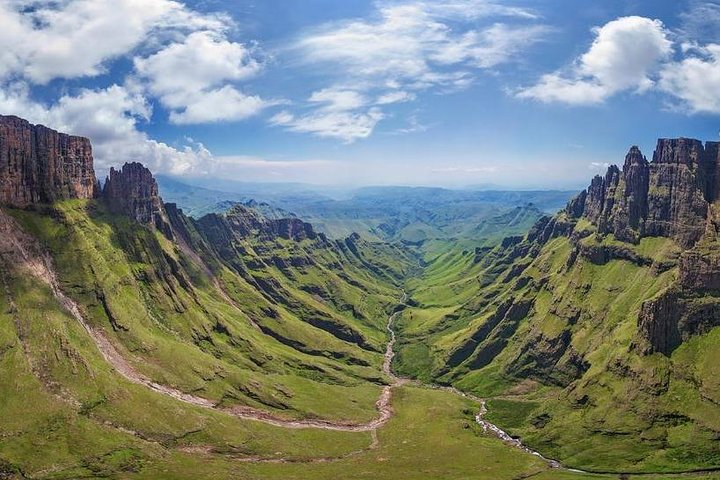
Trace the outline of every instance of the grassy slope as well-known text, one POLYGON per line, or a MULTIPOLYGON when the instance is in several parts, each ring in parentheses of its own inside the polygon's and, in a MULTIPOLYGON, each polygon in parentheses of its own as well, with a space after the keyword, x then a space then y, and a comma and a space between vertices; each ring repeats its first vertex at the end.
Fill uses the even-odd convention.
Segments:
MULTIPOLYGON (((370 433, 289 430, 251 421, 241 421, 217 412, 186 405, 129 383, 112 370, 78 322, 62 309, 47 286, 13 268, 3 268, 2 276, 8 287, 0 294, 0 471, 3 476, 27 475, 35 478, 347 478, 348 468, 362 477, 395 478, 403 472, 415 471, 419 478, 447 473, 458 479, 487 472, 478 478, 510 478, 517 473, 547 468, 535 458, 506 448, 500 441, 480 433, 471 420, 476 406, 449 393, 407 387, 398 392, 394 404, 399 416, 379 433, 379 449, 367 450, 371 443, 370 433), (246 464, 242 459, 248 457, 287 458, 300 464, 246 464), (328 464, 305 464, 304 461, 319 457, 345 458, 328 464), (475 464, 479 452, 494 461, 488 467, 475 464), (440 463, 432 456, 439 454, 446 460, 440 463)), ((233 365, 224 361, 224 349, 218 340, 212 340, 220 355, 208 359, 202 342, 199 345, 186 339, 201 320, 193 318, 191 302, 176 292, 186 314, 178 318, 162 316, 161 293, 150 285, 139 286, 133 268, 147 272, 147 263, 133 265, 124 260, 121 251, 105 243, 107 226, 82 216, 77 204, 62 205, 62 216, 54 219, 25 212, 14 212, 26 227, 38 234, 53 251, 66 290, 81 301, 88 318, 105 330, 130 358, 143 359, 134 363, 149 375, 168 375, 157 380, 178 379, 203 385, 232 381, 233 365), (94 310, 98 308, 89 298, 87 274, 107 293, 118 333, 94 310), (201 377, 206 363, 225 369, 219 380, 201 377), (173 365, 162 366, 163 342, 171 343, 173 365), (146 293, 155 297, 152 318, 141 300, 146 293)), ((371 406, 353 406, 357 399, 329 384, 318 385, 312 395, 313 409, 332 416, 336 404, 345 411, 359 408, 359 417, 375 415, 371 406)), ((279 369, 284 356, 302 362, 303 356, 265 338, 254 348, 272 348, 279 369)), ((286 378, 305 386, 305 377, 288 372, 284 376, 238 369, 237 375, 248 375, 262 383, 264 377, 286 382, 286 378)), ((232 331, 242 329, 238 313, 212 313, 232 331)), ((201 291, 205 307, 210 312, 219 302, 209 291, 201 291)), ((300 393, 293 395, 292 406, 301 412, 300 393)), ((205 386, 201 393, 210 395, 216 389, 205 386)), ((289 380, 282 388, 299 388, 289 380)), ((253 335, 248 327, 242 335, 253 335)))
MULTIPOLYGON (((265 463, 249 465, 231 465, 222 456, 209 455, 199 463, 195 460, 191 467, 161 472, 171 478, 195 478, 187 474, 188 468, 198 472, 219 471, 242 478, 265 479, 377 479, 426 479, 431 478, 454 479, 472 478, 481 479, 510 479, 526 474, 547 470, 547 466, 536 458, 509 448, 496 439, 486 436, 472 418, 475 407, 472 403, 445 392, 408 387, 399 389, 394 400, 398 413, 388 425, 378 432, 379 447, 359 452, 346 458, 328 462, 308 464, 287 464, 265 463)), ((140 478, 156 478, 162 470, 147 469, 140 478)))
MULTIPOLYGON (((438 255, 420 280, 409 283, 418 306, 405 310, 399 323, 406 337, 398 358, 399 370, 430 379, 442 375, 462 388, 499 397, 490 403, 490 417, 550 455, 585 468, 673 470, 716 464, 717 408, 706 398, 717 398, 718 332, 689 341, 668 359, 627 354, 634 330, 634 317, 646 289, 659 292, 672 278, 673 270, 658 276, 620 260, 599 267, 580 260, 569 270, 565 267, 570 249, 563 238, 548 243, 524 275, 555 278, 539 292, 513 288, 513 283, 498 281, 506 272, 491 263, 473 262, 474 252, 457 250, 438 255), (573 347, 592 361, 590 370, 568 389, 542 384, 530 375, 510 377, 508 371, 526 339, 553 338, 565 331, 562 308, 582 300, 589 308, 572 328, 573 347), (518 328, 507 349, 479 371, 463 364, 447 372, 442 361, 486 318, 483 309, 511 294, 515 296, 537 294, 535 310, 518 328), (700 381, 705 399, 689 395, 688 382, 700 381), (668 378, 668 390, 659 396, 652 389, 662 378, 668 378), (668 418, 660 425, 655 421, 661 413, 668 418)), ((0 368, 0 476, 24 473, 43 478, 92 478, 108 476, 158 478, 318 478, 508 478, 538 472, 537 478, 586 478, 574 473, 546 472, 544 464, 481 433, 471 419, 475 406, 446 392, 404 387, 393 401, 398 415, 379 435, 380 447, 369 450, 370 434, 284 429, 237 419, 172 400, 121 379, 104 360, 80 325, 60 307, 47 287, 5 266, 2 273, 8 287, 0 296, 0 368), (246 457, 288 458, 302 463, 245 463, 246 457), (328 463, 304 463, 322 457, 336 458, 328 463)), ((174 264, 188 265, 188 259, 161 237, 107 214, 94 202, 66 202, 51 216, 28 212, 12 212, 53 254, 64 290, 81 304, 87 320, 103 330, 138 369, 157 381, 228 404, 247 404, 281 412, 287 416, 332 418, 360 421, 373 417, 378 390, 380 354, 351 344, 308 324, 296 311, 272 302, 232 270, 222 267, 220 277, 236 306, 231 305, 201 272, 186 270, 192 289, 168 274, 174 264), (304 345, 296 349, 254 329, 253 321, 304 345), (278 318, 266 315, 269 307, 280 313, 278 318), (367 367, 347 359, 365 359, 367 367)), ((381 344, 382 314, 392 300, 394 285, 367 273, 361 260, 347 252, 313 251, 313 244, 247 244, 259 260, 271 255, 311 255, 320 260, 315 267, 296 270, 257 266, 255 274, 277 279, 292 300, 354 327, 376 345, 381 344), (299 286, 332 284, 326 299, 299 286), (354 288, 332 266, 333 261, 345 263, 344 275, 361 285, 354 288), (355 305, 368 323, 338 307, 343 304, 355 305)), ((642 254, 664 256, 673 246, 652 240, 639 245, 642 254)), ((377 246, 363 244, 359 255, 368 258, 394 255, 377 246)), ((389 266, 399 274, 408 263, 389 266)))
MULTIPOLYGON (((658 274, 650 267, 641 267, 621 259, 597 266, 581 256, 573 263, 569 261, 572 249, 568 238, 562 237, 549 241, 536 256, 508 261, 495 251, 487 254, 485 261, 473 262, 473 255, 456 251, 439 256, 432 262, 422 278, 411 283, 412 297, 419 305, 404 312, 398 323, 403 334, 397 366, 400 372, 421 378, 448 382, 482 396, 492 396, 489 418, 549 456, 579 468, 601 471, 678 471, 720 465, 720 405, 716 380, 720 351, 717 341, 720 329, 691 339, 668 358, 661 355, 640 356, 630 346, 637 338, 637 318, 641 303, 669 286, 677 273, 674 269, 658 274), (481 331, 499 305, 507 299, 534 301, 530 314, 506 333, 506 344, 487 364, 488 341, 470 346, 457 366, 447 367, 454 353, 460 351, 474 332, 481 331), (511 266, 526 262, 530 266, 517 277, 507 276, 511 266), (588 371, 577 373, 578 358, 587 363, 588 371), (568 337, 570 346, 563 351, 557 348, 568 337)), ((674 257, 678 249, 669 239, 647 238, 634 248, 636 253, 659 261, 674 257)), ((607 245, 617 244, 610 236, 600 243, 607 245)), ((598 243, 593 234, 582 242, 598 243)))
POLYGON ((156 381, 227 404, 238 403, 282 410, 291 415, 366 420, 374 415, 373 406, 379 387, 361 379, 380 380, 376 370, 382 356, 339 340, 330 334, 310 325, 278 305, 279 317, 274 319, 263 312, 272 305, 236 275, 234 293, 241 310, 229 305, 209 283, 185 289, 169 271, 163 257, 179 254, 148 230, 138 228, 125 220, 107 216, 101 210, 88 217, 82 202, 70 202, 60 207, 61 220, 53 220, 50 216, 16 212, 27 228, 39 237, 53 253, 64 289, 85 307, 88 319, 107 333, 141 372, 156 381), (317 352, 314 356, 289 347, 254 329, 250 318, 304 345, 303 350, 317 352), (323 390, 333 400, 319 404, 313 400, 323 390), (334 358, 351 358, 368 366, 339 363, 334 358), (105 297, 106 310, 98 297, 105 297))

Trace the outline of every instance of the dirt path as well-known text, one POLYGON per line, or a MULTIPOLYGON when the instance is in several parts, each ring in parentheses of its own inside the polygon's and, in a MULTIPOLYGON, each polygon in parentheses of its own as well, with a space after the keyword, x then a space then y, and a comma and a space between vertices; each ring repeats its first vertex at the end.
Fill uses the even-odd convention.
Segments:
POLYGON ((398 313, 390 315, 386 324, 391 336, 387 346, 382 369, 391 379, 392 383, 383 387, 376 405, 378 417, 366 423, 355 423, 317 419, 299 420, 285 418, 270 412, 248 406, 219 407, 211 400, 186 393, 174 388, 157 383, 141 373, 124 357, 102 331, 91 326, 85 319, 77 303, 62 292, 49 254, 43 250, 34 238, 24 233, 15 220, 0 210, 0 253, 5 261, 21 269, 27 274, 41 281, 49 286, 54 296, 67 312, 73 316, 89 335, 105 359, 119 374, 132 383, 145 386, 151 390, 185 403, 226 413, 242 419, 257 421, 280 427, 297 429, 308 428, 354 432, 368 432, 376 430, 386 424, 394 414, 391 405, 392 389, 403 382, 391 373, 390 367, 394 353, 395 336, 392 325, 398 313))
MULTIPOLYGON (((384 387, 376 403, 378 417, 366 423, 354 423, 325 420, 297 420, 285 418, 264 410, 246 406, 220 407, 210 400, 189 394, 165 385, 158 384, 136 370, 109 340, 101 330, 94 328, 86 322, 77 303, 62 292, 49 254, 42 249, 36 239, 25 233, 13 218, 0 209, 0 259, 48 285, 57 300, 85 329, 105 359, 119 374, 132 383, 144 386, 155 392, 185 403, 222 412, 241 419, 261 422, 279 427, 296 429, 313 428, 336 431, 357 432, 371 432, 372 442, 368 448, 335 457, 323 457, 297 460, 273 457, 238 457, 237 461, 250 462, 293 463, 323 463, 335 461, 357 455, 365 451, 379 448, 377 430, 385 425, 394 414, 391 404, 393 388, 407 384, 442 390, 475 401, 481 406, 475 419, 485 432, 489 432, 509 445, 543 460, 551 467, 579 473, 591 473, 562 466, 558 461, 546 458, 540 453, 529 448, 494 424, 484 419, 488 409, 484 400, 451 387, 432 385, 424 385, 412 380, 396 376, 392 371, 392 362, 395 355, 394 347, 397 339, 393 325, 400 312, 395 312, 388 317, 386 328, 390 337, 386 347, 382 369, 392 382, 384 387)), ((701 475, 719 471, 713 469, 671 474, 627 473, 632 477, 656 476, 701 475)), ((190 453, 212 454, 211 447, 196 446, 179 449, 190 453)), ((241 309, 226 293, 220 284, 215 284, 223 298, 235 307, 241 309)), ((406 303, 407 295, 404 291, 400 304, 406 303)), ((9 285, 4 286, 9 296, 9 285)))

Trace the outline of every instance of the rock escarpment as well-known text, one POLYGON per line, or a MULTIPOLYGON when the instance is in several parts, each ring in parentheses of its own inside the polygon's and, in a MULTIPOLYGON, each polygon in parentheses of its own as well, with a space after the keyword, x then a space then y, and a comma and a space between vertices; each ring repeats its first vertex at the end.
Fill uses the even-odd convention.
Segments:
POLYGON ((104 186, 102 194, 103 198, 107 203, 111 211, 129 216, 142 224, 154 226, 170 238, 172 237, 172 229, 159 194, 158 184, 150 171, 140 163, 125 163, 121 170, 111 169, 104 186))
POLYGON ((91 144, 87 138, 63 134, 40 125, 33 125, 26 121, 17 117, 0 115, 0 203, 22 208, 35 204, 52 202, 67 199, 84 199, 93 198, 99 191, 94 170, 91 144))
POLYGON ((615 165, 609 167, 604 177, 596 176, 586 190, 568 204, 565 212, 572 218, 586 218, 604 234, 612 233, 619 240, 635 243, 645 236, 669 237, 685 248, 693 247, 702 237, 705 231, 711 204, 719 199, 718 176, 717 172, 720 168, 718 154, 718 142, 708 142, 704 145, 698 140, 681 138, 659 140, 651 162, 646 159, 637 147, 632 147, 628 153, 622 171, 615 165))
POLYGON ((224 215, 211 214, 199 220, 200 224, 212 224, 220 221, 226 222, 229 229, 239 238, 256 237, 264 239, 271 239, 280 238, 299 242, 307 239, 314 240, 320 236, 314 230, 311 224, 296 218, 268 218, 257 211, 237 204, 224 215))
MULTIPOLYGON (((568 203, 564 213, 572 219, 585 218, 593 224, 601 235, 612 234, 618 240, 630 243, 638 243, 642 237, 665 237, 673 239, 683 250, 679 263, 678 280, 670 289, 644 303, 638 319, 638 326, 641 340, 636 347, 644 353, 659 352, 668 355, 690 336, 703 333, 720 324, 720 256, 716 253, 720 247, 719 222, 713 206, 720 198, 720 160, 717 142, 700 143, 697 139, 659 139, 652 161, 648 162, 637 147, 632 147, 626 157, 622 171, 611 165, 604 177, 596 176, 587 189, 568 203)), ((623 247, 613 247, 619 251, 623 247)))

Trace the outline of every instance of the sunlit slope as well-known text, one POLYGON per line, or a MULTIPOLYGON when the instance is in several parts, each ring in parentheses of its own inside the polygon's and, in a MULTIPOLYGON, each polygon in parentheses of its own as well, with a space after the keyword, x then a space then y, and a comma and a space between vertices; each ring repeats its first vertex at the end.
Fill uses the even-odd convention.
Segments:
MULTIPOLYGON (((224 412, 192 405, 129 381, 108 359, 55 290, 57 286, 78 304, 81 317, 106 336, 135 369, 160 384, 213 400, 221 407, 236 404, 256 406, 289 417, 316 417, 354 422, 374 417, 381 376, 376 351, 343 341, 291 315, 221 261, 211 267, 223 272, 217 286, 201 267, 190 269, 197 259, 184 258, 180 249, 156 232, 105 212, 104 207, 92 201, 69 201, 37 211, 9 211, 16 220, 2 218, 11 235, 3 238, 0 301, 0 419, 0 475, 5 478, 265 478, 338 478, 393 478, 410 468, 416 477, 443 475, 447 478, 510 478, 549 469, 545 462, 503 444, 474 423, 477 404, 450 393, 407 387, 400 388, 392 402, 396 415, 379 433, 283 428, 233 417, 224 412), (307 331, 318 353, 309 354, 265 333, 276 325, 266 318, 268 309, 276 309, 287 333, 300 338, 307 331), (495 459, 489 465, 476 465, 477 456, 495 459), (41 261, 44 250, 52 253, 52 262, 41 261)), ((365 263, 383 255, 380 246, 354 245, 365 263)), ((360 288, 370 288, 372 276, 365 275, 332 294, 360 288)), ((394 286, 377 280, 376 296, 393 301, 394 286)), ((351 279, 355 269, 346 253, 332 253, 351 279)), ((385 313, 381 304, 358 302, 357 311, 385 313)), ((305 291, 278 272, 277 277, 293 293, 305 291)))
POLYGON ((174 244, 155 231, 106 213, 101 202, 72 201, 59 204, 44 214, 13 211, 25 229, 35 235, 52 254, 63 291, 80 304, 89 323, 101 329, 141 373, 160 384, 169 385, 222 404, 244 404, 285 411, 290 416, 317 416, 350 419, 367 419, 375 414, 373 407, 382 379, 379 372, 385 311, 400 293, 389 282, 385 283, 365 276, 354 280, 349 260, 333 248, 305 241, 294 244, 265 242, 262 246, 265 256, 285 255, 292 250, 313 250, 316 265, 293 268, 286 272, 265 262, 261 255, 249 250, 255 261, 246 278, 217 260, 217 281, 174 244), (320 283, 334 285, 331 302, 300 288, 320 283), (357 312, 343 311, 334 304, 356 304, 357 312), (273 291, 254 280, 272 278, 273 291), (328 397, 328 402, 316 402, 318 396, 328 397), (334 273, 336 269, 346 276, 346 281, 334 273), (372 292, 372 300, 359 301, 372 292))
POLYGON ((539 222, 526 237, 508 238, 497 248, 448 252, 431 263, 420 279, 411 282, 412 300, 418 305, 405 311, 397 324, 401 331, 397 371, 420 378, 449 383, 482 396, 499 398, 490 402, 490 418, 539 450, 572 466, 600 471, 677 471, 720 465, 720 391, 717 387, 717 366, 720 360, 719 329, 712 329, 691 337, 672 352, 647 354, 647 342, 638 325, 643 303, 672 288, 678 275, 678 257, 681 250, 671 239, 647 237, 635 245, 616 241, 612 235, 600 236, 587 221, 569 219, 564 214, 539 222))

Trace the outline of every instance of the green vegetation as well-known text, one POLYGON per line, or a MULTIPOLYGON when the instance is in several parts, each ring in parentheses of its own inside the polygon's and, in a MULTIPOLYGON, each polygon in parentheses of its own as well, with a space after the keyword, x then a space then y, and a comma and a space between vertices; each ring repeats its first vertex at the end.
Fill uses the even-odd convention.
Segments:
POLYGON ((568 466, 599 472, 663 472, 686 471, 720 465, 720 452, 716 380, 719 357, 715 330, 687 341, 669 357, 658 354, 648 356, 638 353, 638 316, 643 302, 665 290, 675 279, 679 248, 668 238, 644 238, 637 246, 619 242, 611 236, 600 237, 582 220, 573 229, 587 232, 576 246, 564 235, 542 243, 525 240, 471 254, 456 247, 431 259, 421 276, 409 282, 413 307, 406 310, 399 321, 400 339, 396 371, 426 381, 446 383, 490 399, 487 418, 549 457, 556 458, 568 466), (593 252, 614 248, 622 258, 604 259, 593 252))
POLYGON ((548 479, 617 478, 619 472, 655 472, 641 478, 674 478, 671 473, 720 466, 720 328, 688 339, 669 356, 640 354, 637 319, 644 301, 663 293, 676 279, 679 248, 669 239, 647 238, 634 246, 596 233, 589 224, 569 225, 579 236, 499 240, 528 219, 503 217, 494 225, 477 227, 475 244, 463 233, 458 239, 409 223, 403 234, 424 237, 417 245, 388 244, 355 235, 339 240, 320 236, 294 240, 266 234, 238 236, 212 251, 210 234, 188 220, 188 239, 172 239, 108 212, 99 201, 69 201, 31 211, 7 211, 51 254, 60 289, 77 304, 84 320, 116 348, 134 372, 151 382, 213 402, 219 409, 204 408, 160 394, 117 372, 82 325, 61 302, 30 255, 14 263, 3 253, 0 279, 0 478, 371 478, 544 478, 548 479), (599 475, 551 469, 544 460, 503 443, 474 421, 480 405, 449 391, 409 384, 393 389, 393 418, 376 432, 286 428, 234 417, 221 409, 253 407, 285 420, 319 419, 346 424, 365 423, 379 416, 374 403, 391 379, 381 372, 387 336, 386 322, 404 290, 409 294, 394 323, 398 334, 393 371, 429 384, 447 384, 488 399, 486 418, 548 457, 599 475))

